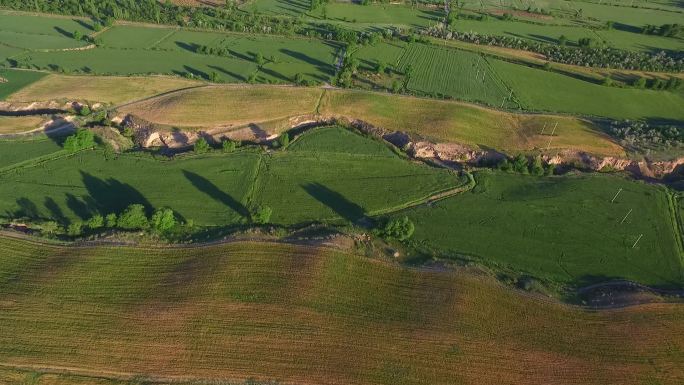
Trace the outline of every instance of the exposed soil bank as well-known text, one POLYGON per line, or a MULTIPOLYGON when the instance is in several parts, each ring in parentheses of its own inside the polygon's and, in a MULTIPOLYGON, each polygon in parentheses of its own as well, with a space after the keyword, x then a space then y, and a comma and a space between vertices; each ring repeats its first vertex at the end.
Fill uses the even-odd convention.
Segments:
MULTIPOLYGON (((328 116, 309 114, 292 117, 283 122, 295 136, 307 129, 325 125, 338 124, 348 125, 360 130, 367 134, 383 139, 402 149, 415 158, 433 161, 453 167, 493 165, 505 158, 516 154, 508 154, 492 149, 475 148, 461 143, 451 142, 442 143, 430 141, 417 135, 399 131, 391 131, 373 125, 365 121, 342 116, 328 116)), ((143 148, 159 147, 177 151, 191 147, 198 138, 203 137, 210 142, 218 143, 224 138, 248 142, 265 143, 277 137, 277 133, 270 130, 262 125, 254 123, 241 127, 218 128, 205 131, 160 129, 155 125, 133 115, 128 115, 119 119, 125 125, 134 129, 137 144, 143 148)), ((542 158, 546 163, 565 168, 577 168, 595 171, 627 171, 636 177, 660 179, 684 169, 684 157, 666 161, 635 160, 617 157, 596 156, 586 152, 565 150, 554 155, 542 154, 542 158)))

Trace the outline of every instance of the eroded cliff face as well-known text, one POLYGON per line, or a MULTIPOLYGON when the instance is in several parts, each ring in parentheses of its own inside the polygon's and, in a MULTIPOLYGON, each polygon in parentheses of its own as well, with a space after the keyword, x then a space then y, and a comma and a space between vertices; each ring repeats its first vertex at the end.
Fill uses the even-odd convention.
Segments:
MULTIPOLYGON (((219 127, 205 131, 187 130, 156 130, 153 125, 130 115, 123 118, 122 123, 134 129, 137 143, 143 148, 156 147, 166 147, 170 149, 180 149, 192 146, 199 137, 204 137, 209 141, 219 141, 223 138, 260 143, 266 143, 278 137, 279 132, 290 129, 303 129, 332 124, 342 124, 351 126, 365 133, 387 141, 402 149, 409 155, 417 159, 429 160, 456 166, 473 166, 494 165, 502 160, 516 154, 507 154, 491 149, 482 149, 455 142, 432 142, 411 133, 386 130, 361 120, 340 116, 325 116, 309 114, 288 118, 277 124, 280 129, 276 130, 266 124, 252 124, 242 127, 219 127)), ((567 150, 553 155, 542 155, 542 159, 549 164, 598 171, 627 171, 638 177, 655 178, 662 178, 676 171, 678 167, 684 164, 684 157, 666 161, 635 160, 626 158, 597 156, 584 152, 567 150)))

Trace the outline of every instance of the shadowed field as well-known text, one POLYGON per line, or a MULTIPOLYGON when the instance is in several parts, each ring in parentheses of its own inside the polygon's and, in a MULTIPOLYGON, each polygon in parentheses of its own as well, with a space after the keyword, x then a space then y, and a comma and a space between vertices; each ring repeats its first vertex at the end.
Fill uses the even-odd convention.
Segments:
MULTIPOLYGON (((0 365, 42 368, 60 367, 74 372, 107 377, 139 375, 168 380, 174 378, 279 380, 286 383, 327 384, 515 384, 533 382, 549 384, 677 384, 684 380, 684 345, 675 336, 684 334, 684 307, 672 304, 655 304, 603 312, 590 312, 521 294, 501 286, 487 275, 433 270, 411 270, 331 250, 282 244, 240 243, 191 249, 67 248, 0 237, 0 365)), ((0 371, 0 376, 23 376, 14 371, 0 371)), ((44 377, 51 383, 61 383, 52 376, 44 377)))

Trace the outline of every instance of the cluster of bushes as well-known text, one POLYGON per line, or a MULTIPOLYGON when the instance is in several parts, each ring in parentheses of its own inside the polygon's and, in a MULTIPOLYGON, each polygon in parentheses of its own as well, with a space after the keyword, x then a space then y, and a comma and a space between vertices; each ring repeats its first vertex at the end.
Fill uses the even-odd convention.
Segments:
POLYGON ((70 223, 65 227, 54 221, 43 222, 40 226, 41 232, 47 235, 52 235, 60 233, 64 233, 72 237, 77 237, 89 233, 95 233, 105 229, 116 229, 128 231, 144 230, 159 235, 164 235, 169 233, 174 230, 179 223, 174 212, 170 209, 158 209, 148 218, 145 207, 140 204, 131 204, 120 214, 111 213, 104 216, 99 214, 94 215, 89 219, 85 221, 74 221, 70 223))
POLYGON ((656 78, 650 81, 643 77, 638 77, 633 81, 631 85, 636 88, 640 88, 642 89, 647 88, 655 90, 677 90, 683 87, 681 78, 671 77, 667 80, 656 78))
POLYGON ((619 139, 622 145, 637 150, 656 150, 682 146, 684 143, 684 128, 673 125, 653 125, 640 121, 623 120, 611 122, 609 129, 611 135, 619 139))
POLYGON ((63 145, 63 147, 67 152, 72 153, 85 149, 93 148, 96 145, 95 136, 93 132, 89 130, 79 128, 76 133, 67 137, 63 145))
POLYGON ((661 51, 657 53, 635 52, 606 47, 601 47, 599 42, 590 38, 583 38, 578 41, 578 47, 567 47, 567 38, 559 37, 559 44, 550 44, 507 36, 480 34, 476 32, 459 32, 437 27, 431 27, 420 31, 424 34, 440 38, 458 40, 476 44, 497 46, 530 51, 542 54, 549 60, 561 63, 590 67, 669 72, 679 72, 684 71, 684 53, 679 53, 661 51))
POLYGON ((656 35, 668 37, 676 37, 681 34, 684 30, 681 25, 677 24, 664 24, 660 26, 652 25, 648 24, 642 28, 642 33, 652 35, 656 35))
MULTIPOLYGON (((196 154, 204 154, 211 151, 216 149, 203 137, 201 137, 194 143, 193 150, 196 154)), ((243 144, 239 141, 235 141, 225 138, 220 142, 219 150, 225 153, 229 153, 234 151, 243 144)))
POLYGON ((503 159, 497 166, 499 170, 518 173, 526 175, 534 175, 538 176, 547 175, 553 175, 555 169, 553 165, 545 164, 544 163, 540 156, 529 158, 522 154, 519 154, 511 160, 507 158, 503 159))
POLYGON ((415 224, 406 216, 389 219, 382 225, 374 230, 375 234, 384 238, 402 241, 408 240, 413 234, 415 230, 415 224))

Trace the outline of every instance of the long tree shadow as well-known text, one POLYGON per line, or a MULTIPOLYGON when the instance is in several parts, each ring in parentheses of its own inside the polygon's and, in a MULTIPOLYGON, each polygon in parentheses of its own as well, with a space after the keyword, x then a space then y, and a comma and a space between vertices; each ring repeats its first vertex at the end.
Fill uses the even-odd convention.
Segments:
MULTIPOLYGON (((93 211, 97 211, 103 215, 110 213, 119 213, 124 211, 130 204, 143 204, 149 212, 153 208, 146 198, 137 190, 128 184, 124 183, 112 178, 105 180, 96 177, 85 172, 81 171, 82 180, 88 192, 89 196, 84 203, 93 211)), ((76 212, 77 216, 80 213, 76 212)))
POLYGON ((67 224, 68 221, 61 208, 52 197, 47 197, 44 201, 44 205, 50 213, 50 216, 58 222, 62 224, 67 224))
POLYGON ((195 173, 186 170, 182 170, 184 175, 197 189, 206 194, 215 200, 224 204, 243 217, 249 216, 249 211, 244 205, 229 195, 218 188, 217 186, 207 179, 195 173))
POLYGON ((302 186, 305 191, 314 198, 330 208, 347 221, 354 222, 358 221, 366 216, 363 208, 349 200, 339 193, 319 183, 310 183, 302 186))
POLYGON ((23 197, 17 199, 16 202, 18 209, 13 212, 8 212, 9 216, 15 218, 40 219, 40 213, 35 203, 27 198, 23 197))
POLYGON ((239 81, 246 81, 247 79, 243 76, 241 75, 227 70, 222 67, 217 66, 213 65, 208 65, 209 68, 213 69, 231 77, 239 81))
POLYGON ((296 59, 310 64, 316 66, 318 70, 329 75, 334 74, 334 67, 329 63, 327 63, 307 55, 300 52, 293 51, 288 49, 280 49, 280 53, 281 52, 287 55, 296 59))

